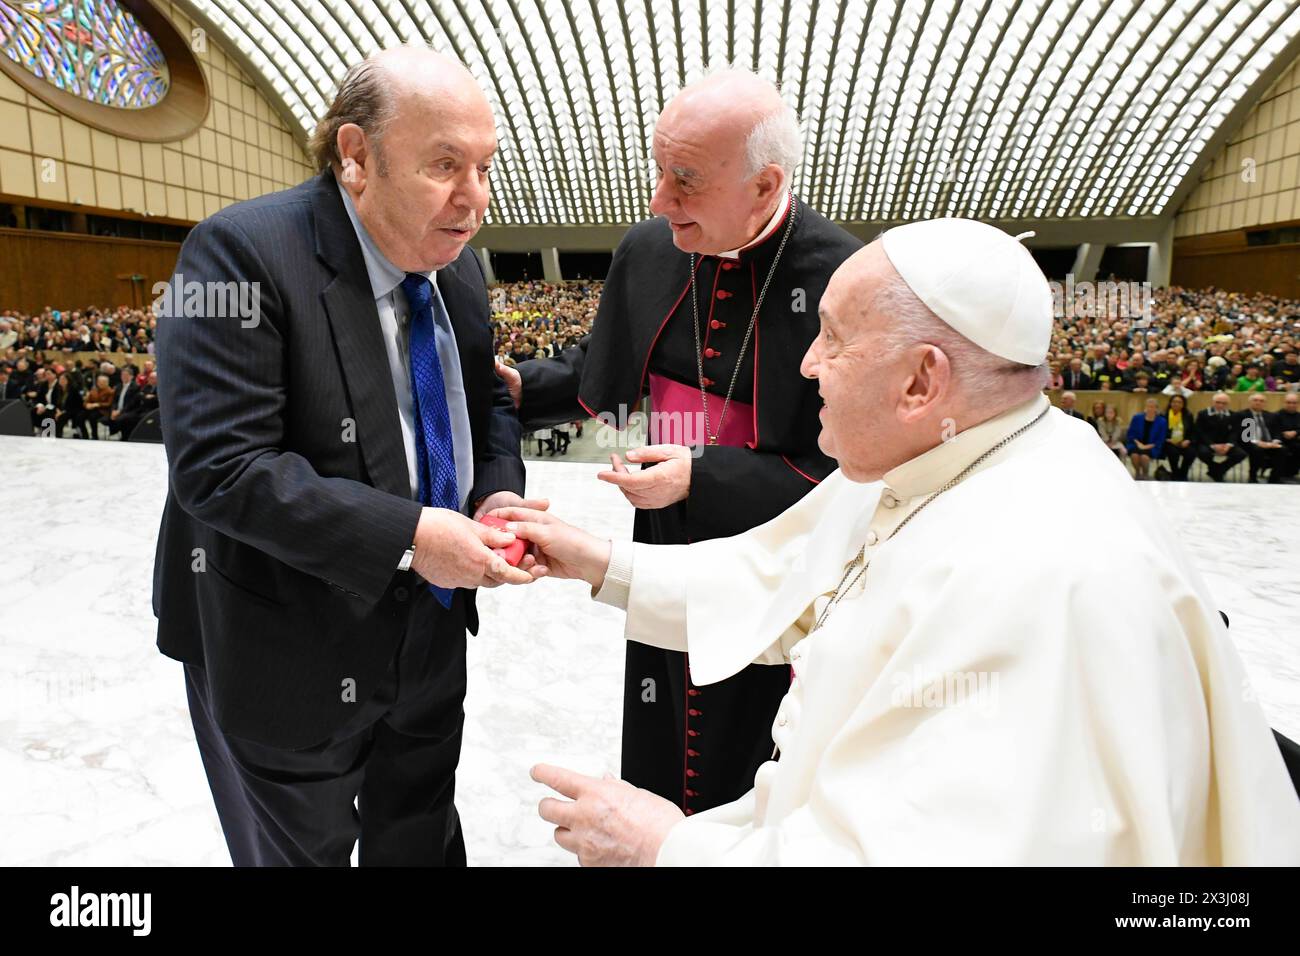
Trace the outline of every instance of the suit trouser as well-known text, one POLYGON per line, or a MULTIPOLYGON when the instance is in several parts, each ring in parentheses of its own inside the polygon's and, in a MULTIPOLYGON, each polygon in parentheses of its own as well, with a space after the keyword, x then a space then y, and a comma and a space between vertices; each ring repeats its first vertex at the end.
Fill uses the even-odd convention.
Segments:
POLYGON ((387 675, 372 698, 357 704, 358 712, 324 742, 299 751, 275 748, 221 732, 214 719, 204 669, 185 664, 187 693, 196 739, 234 866, 314 865, 347 866, 358 837, 360 865, 466 865, 463 834, 454 804, 454 777, 461 746, 465 684, 465 631, 434 628, 434 598, 426 587, 418 587, 406 628, 387 675))

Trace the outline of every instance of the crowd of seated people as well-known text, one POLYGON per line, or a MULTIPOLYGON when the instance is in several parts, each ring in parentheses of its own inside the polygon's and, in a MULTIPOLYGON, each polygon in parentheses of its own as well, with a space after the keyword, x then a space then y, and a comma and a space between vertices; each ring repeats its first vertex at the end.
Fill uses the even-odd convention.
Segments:
MULTIPOLYGON (((1172 287, 1154 291, 1148 315, 1124 315, 1112 306, 1098 315, 1065 308, 1053 335, 1050 388, 1072 392, 1097 390, 1149 394, 1154 398, 1131 421, 1121 421, 1114 408, 1098 402, 1087 417, 1070 405, 1068 411, 1093 423, 1105 444, 1134 469, 1135 478, 1188 479, 1193 461, 1204 461, 1209 478, 1220 482, 1238 463, 1247 462, 1250 480, 1295 481, 1296 469, 1294 391, 1300 388, 1300 302, 1266 295, 1172 287), (1186 398, 1200 391, 1249 393, 1250 410, 1230 412, 1226 398, 1194 416, 1186 410, 1186 398), (1280 411, 1266 412, 1255 398, 1271 392, 1289 392, 1280 411)), ((147 308, 60 310, 48 307, 32 315, 11 310, 0 313, 0 395, 27 403, 35 432, 91 438, 125 435, 157 403, 152 359, 155 318, 147 308), (72 357, 71 353, 95 353, 94 362, 72 357)), ((601 281, 497 283, 490 291, 496 355, 507 365, 557 354, 589 333, 597 311, 601 281)), ((530 437, 538 442, 538 453, 565 454, 573 428, 530 437)))
POLYGON ((156 371, 152 360, 146 359, 139 365, 128 363, 119 367, 107 360, 96 363, 74 358, 67 364, 57 360, 45 360, 19 355, 16 359, 0 361, 0 398, 21 401, 27 406, 33 435, 45 437, 68 437, 91 440, 117 438, 125 441, 141 421, 158 407, 156 371))
MULTIPOLYGON (((602 283, 598 281, 571 282, 559 284, 536 281, 497 284, 491 289, 490 297, 492 306, 496 355, 504 364, 515 365, 533 358, 549 358, 576 344, 590 331, 596 314, 602 283)), ((535 457, 567 456, 572 439, 583 437, 583 422, 575 421, 533 431, 524 439, 526 452, 536 443, 535 457)))
MULTIPOLYGON (((1294 485, 1300 472, 1300 391, 1287 391, 1277 412, 1266 411, 1264 394, 1251 394, 1246 408, 1233 413, 1227 392, 1216 392, 1210 406, 1193 415, 1188 408, 1184 394, 1145 398, 1143 409, 1125 422, 1114 405, 1101 400, 1093 402, 1087 421, 1120 460, 1131 466, 1136 480, 1189 480, 1193 462, 1201 461, 1210 480, 1221 483, 1236 465, 1247 462, 1247 481, 1294 485)), ((1068 390, 1060 396, 1059 406, 1074 417, 1085 418, 1076 408, 1077 396, 1068 390)))
POLYGON ((1154 291, 1148 314, 1122 314, 1113 301, 1101 314, 1081 315, 1067 303, 1053 333, 1050 389, 1064 389, 1058 404, 1080 419, 1075 391, 1112 391, 1148 395, 1141 410, 1126 421, 1113 404, 1096 400, 1087 418, 1107 446, 1130 467, 1136 479, 1190 480, 1194 461, 1203 462, 1208 478, 1221 483, 1238 464, 1245 462, 1248 482, 1295 483, 1300 464, 1296 391, 1300 388, 1300 301, 1259 294, 1234 293, 1216 289, 1192 290, 1175 286, 1154 291), (1215 393, 1210 407, 1192 415, 1187 399, 1198 392, 1215 393), (1266 393, 1283 392, 1282 408, 1272 413, 1264 408, 1266 393), (1248 393, 1247 408, 1233 412, 1228 393, 1248 393))
POLYGON ((503 362, 513 365, 534 358, 552 357, 564 349, 577 344, 591 329, 596 313, 602 283, 598 281, 571 282, 559 284, 535 281, 496 284, 490 292, 496 353, 503 362))
POLYGON ((1052 340, 1050 388, 1076 391, 1097 390, 1173 395, 1200 392, 1276 392, 1300 387, 1300 301, 1259 294, 1232 293, 1214 289, 1191 290, 1175 286, 1154 290, 1148 315, 1122 314, 1112 301, 1106 315, 1078 315, 1079 310, 1067 307, 1057 320, 1052 340))

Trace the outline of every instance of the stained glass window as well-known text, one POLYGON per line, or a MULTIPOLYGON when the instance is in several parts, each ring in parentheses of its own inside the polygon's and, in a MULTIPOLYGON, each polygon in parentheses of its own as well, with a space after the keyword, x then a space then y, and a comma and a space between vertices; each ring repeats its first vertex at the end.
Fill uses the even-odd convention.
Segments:
POLYGON ((0 49, 14 62, 57 88, 95 103, 123 109, 144 109, 158 104, 169 89, 169 73, 166 61, 156 42, 130 12, 113 0, 35 0, 23 3, 0 0, 0 49))

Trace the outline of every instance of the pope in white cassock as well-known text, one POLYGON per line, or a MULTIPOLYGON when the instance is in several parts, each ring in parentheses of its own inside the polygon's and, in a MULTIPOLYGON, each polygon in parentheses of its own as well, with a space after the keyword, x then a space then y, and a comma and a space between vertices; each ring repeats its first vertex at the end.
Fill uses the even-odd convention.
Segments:
POLYGON ((689 652, 692 679, 702 685, 724 679, 752 662, 792 665, 795 677, 773 725, 774 753, 741 800, 687 818, 670 802, 622 782, 540 765, 532 774, 567 798, 541 801, 558 843, 589 864, 1086 864, 1300 864, 1300 803, 1215 604, 1154 505, 1087 424, 1055 410, 1041 393, 1053 314, 1049 286, 1024 246, 998 229, 969 220, 941 219, 893 228, 840 266, 821 301, 821 331, 801 363, 824 399, 820 445, 841 467, 782 516, 739 536, 687 545, 656 546, 599 540, 542 511, 501 509, 539 554, 534 574, 586 579, 604 602, 627 608, 626 639, 689 652), (1121 545, 1096 556, 1047 548, 1049 533, 1081 500, 1090 502, 1089 536, 1121 545))

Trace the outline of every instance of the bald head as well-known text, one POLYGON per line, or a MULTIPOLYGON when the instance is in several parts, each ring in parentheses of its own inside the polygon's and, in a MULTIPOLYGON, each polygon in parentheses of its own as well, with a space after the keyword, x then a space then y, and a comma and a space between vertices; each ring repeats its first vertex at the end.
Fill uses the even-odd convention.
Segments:
POLYGON ((456 59, 426 47, 407 45, 375 52, 367 60, 373 69, 381 74, 383 86, 393 105, 400 112, 405 101, 412 100, 440 105, 448 112, 476 111, 491 116, 490 105, 469 69, 456 59))
POLYGON ((800 148, 797 121, 774 85, 748 71, 734 68, 719 71, 685 88, 673 98, 660 116, 657 131, 710 143, 724 153, 719 168, 733 170, 741 177, 750 177, 770 162, 782 166, 788 178, 798 161, 800 148), (784 127, 785 141, 774 143, 762 142, 765 127, 784 127))
POLYGON ((677 246, 685 251, 712 254, 739 248, 757 237, 779 206, 803 150, 796 118, 772 84, 745 70, 726 68, 686 87, 670 101, 657 122, 653 142, 657 181, 650 212, 668 219, 677 246))
POLYGON ((891 468, 938 445, 955 429, 961 431, 1035 397, 1044 385, 1043 368, 1022 365, 985 351, 941 320, 916 295, 893 266, 879 239, 851 255, 833 274, 819 305, 820 331, 801 363, 801 373, 816 380, 825 405, 819 442, 822 452, 837 460, 846 476, 855 481, 874 481, 891 468))
POLYGON ((400 115, 415 112, 437 112, 491 119, 491 108, 470 71, 460 61, 425 46, 405 45, 374 52, 348 70, 341 82, 333 103, 314 131, 309 147, 320 169, 333 168, 338 172, 342 161, 337 142, 339 132, 345 125, 354 124, 368 137, 370 148, 376 152, 381 175, 387 172, 387 160, 380 145, 388 126, 400 115))
POLYGON ((349 69, 330 108, 313 134, 312 149, 322 169, 332 169, 349 196, 366 231, 393 265, 407 272, 430 272, 453 262, 480 225, 489 201, 488 176, 497 145, 492 108, 468 69, 456 60, 424 46, 404 46, 377 52, 349 69))

